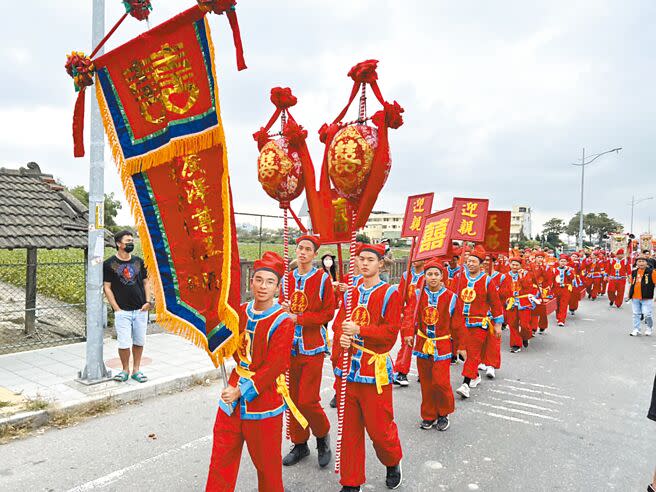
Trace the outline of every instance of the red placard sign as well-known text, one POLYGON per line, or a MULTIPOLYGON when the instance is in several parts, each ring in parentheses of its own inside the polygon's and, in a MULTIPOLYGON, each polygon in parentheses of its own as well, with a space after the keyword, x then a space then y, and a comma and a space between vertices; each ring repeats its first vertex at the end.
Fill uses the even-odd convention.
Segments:
POLYGON ((456 198, 453 199, 454 216, 453 231, 452 239, 473 242, 483 242, 485 238, 487 215, 489 199, 463 198, 456 198))
POLYGON ((424 219, 427 215, 431 213, 434 196, 434 193, 427 193, 408 197, 402 229, 401 237, 416 237, 420 235, 424 219))
POLYGON ((510 246, 510 235, 511 215, 511 211, 488 211, 487 218, 484 246, 486 251, 490 253, 501 254, 508 254, 510 246))
POLYGON ((454 209, 450 208, 429 215, 424 218, 422 229, 415 249, 414 260, 420 260, 438 256, 443 256, 447 255, 451 242, 451 236, 454 223, 454 209))

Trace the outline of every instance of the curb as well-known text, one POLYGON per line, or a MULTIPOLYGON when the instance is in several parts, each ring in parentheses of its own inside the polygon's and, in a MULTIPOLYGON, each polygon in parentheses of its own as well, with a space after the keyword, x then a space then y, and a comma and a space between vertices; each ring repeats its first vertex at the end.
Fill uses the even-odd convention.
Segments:
MULTIPOLYGON (((167 393, 182 391, 196 384, 199 379, 204 381, 208 379, 215 380, 221 379, 221 372, 219 368, 196 372, 188 372, 178 375, 159 379, 151 384, 146 383, 143 387, 125 386, 110 390, 103 394, 57 404, 45 410, 21 412, 0 419, 0 428, 8 426, 30 427, 34 430, 47 424, 53 416, 69 412, 94 403, 112 400, 120 405, 131 402, 144 400, 167 393)), ((228 371, 232 368, 226 367, 228 371)), ((233 364, 225 364, 228 366, 233 364)))

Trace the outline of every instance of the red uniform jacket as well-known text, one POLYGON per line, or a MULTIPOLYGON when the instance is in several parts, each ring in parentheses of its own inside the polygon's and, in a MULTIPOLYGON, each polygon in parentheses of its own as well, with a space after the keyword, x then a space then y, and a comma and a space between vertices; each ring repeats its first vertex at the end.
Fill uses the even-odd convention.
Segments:
POLYGON ((424 277, 424 271, 417 273, 412 268, 410 272, 411 276, 411 281, 409 286, 407 280, 407 271, 403 272, 401 280, 400 280, 398 289, 403 301, 407 304, 412 298, 415 294, 416 289, 423 287, 424 277), (403 296, 405 292, 405 298, 403 296))
POLYGON ((501 284, 499 291, 500 298, 506 310, 509 304, 509 299, 513 298, 511 309, 517 309, 521 311, 528 309, 533 309, 536 305, 534 300, 537 295, 537 288, 533 281, 532 276, 526 270, 522 270, 515 274, 509 271, 501 284))
POLYGON ((552 270, 553 282, 552 284, 554 288, 556 287, 560 287, 562 288, 567 287, 571 289, 570 287, 576 286, 576 276, 575 272, 572 268, 567 266, 563 267, 558 266, 552 270))
POLYGON ((454 292, 456 287, 455 282, 456 277, 463 271, 463 267, 460 265, 452 269, 447 263, 446 267, 448 276, 448 280, 445 283, 447 288, 454 292))
MULTIPOLYGON (((362 284, 356 288, 351 288, 350 294, 352 298, 352 313, 351 317, 360 327, 360 334, 354 337, 354 343, 378 354, 387 354, 394 347, 400 328, 401 298, 396 287, 380 280, 378 284, 368 289, 362 284)), ((351 357, 346 381, 369 384, 376 384, 375 375, 375 363, 369 364, 372 355, 351 346, 350 351, 351 357)), ((342 324, 346 317, 345 305, 342 305, 333 325, 335 334, 335 343, 339 343, 342 333, 342 324)), ((386 360, 386 370, 389 384, 393 381, 393 363, 388 354, 386 360)), ((337 377, 343 377, 339 362, 335 361, 335 373, 337 377)), ((338 355, 342 353, 341 349, 334 354, 338 355)))
POLYGON ((587 267, 587 276, 590 278, 602 278, 606 273, 605 269, 604 260, 599 259, 591 260, 587 267))
POLYGON ((237 369, 233 370, 229 379, 229 385, 240 387, 241 397, 230 406, 221 400, 219 404, 220 408, 229 415, 239 404, 241 420, 259 420, 276 416, 285 411, 287 407, 277 390, 276 379, 287 370, 290 364, 290 349, 293 337, 294 326, 290 316, 277 303, 267 310, 259 314, 253 313, 252 302, 240 305, 239 316, 239 331, 243 341, 234 356, 237 363, 241 368, 254 374, 248 378, 239 376, 237 369))
POLYGON ((552 270, 544 266, 533 265, 531 269, 533 280, 538 290, 540 299, 548 299, 553 297, 551 290, 554 276, 552 270))
POLYGON ((503 323, 503 311, 497 287, 492 283, 492 279, 486 274, 482 272, 475 277, 470 276, 468 270, 464 269, 461 274, 456 277, 455 281, 456 288, 455 292, 459 297, 456 310, 459 315, 461 314, 466 328, 478 328, 487 329, 490 327, 483 324, 483 319, 490 318, 493 323, 503 323))
POLYGON ((292 355, 316 355, 322 353, 329 353, 325 325, 332 320, 335 310, 335 300, 331 278, 326 272, 321 271, 313 267, 306 275, 300 275, 297 270, 288 273, 287 281, 291 312, 297 315, 297 324, 295 328, 292 349, 292 355))
POLYGON ((609 278, 609 279, 620 280, 625 279, 631 272, 631 267, 628 259, 610 258, 606 266, 606 272, 609 278))
POLYGON ((416 357, 435 361, 451 359, 452 349, 451 339, 458 339, 461 335, 462 322, 455 315, 457 296, 443 286, 438 292, 432 292, 426 287, 416 290, 410 301, 406 306, 402 324, 402 333, 403 337, 422 334, 416 337, 413 353, 416 357), (434 340, 432 339, 447 337, 442 340, 434 340))

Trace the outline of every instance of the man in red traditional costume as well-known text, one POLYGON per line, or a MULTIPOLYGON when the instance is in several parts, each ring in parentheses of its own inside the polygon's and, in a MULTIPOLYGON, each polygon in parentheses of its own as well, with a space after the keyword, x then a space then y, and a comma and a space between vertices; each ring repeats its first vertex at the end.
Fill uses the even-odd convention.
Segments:
POLYGON ((519 353, 523 347, 528 347, 529 341, 533 336, 532 325, 532 311, 535 307, 535 297, 537 293, 532 277, 527 271, 523 270, 521 258, 517 257, 512 257, 509 262, 510 270, 502 283, 499 291, 501 300, 504 306, 504 319, 510 329, 510 353, 519 353))
POLYGON ((583 280, 581 256, 577 252, 573 252, 570 257, 569 266, 573 269, 575 277, 575 281, 569 303, 569 314, 574 316, 578 309, 582 293, 585 289, 583 280))
POLYGON ((425 285, 416 289, 409 303, 406 304, 402 323, 402 333, 405 344, 414 343, 413 353, 416 357, 422 395, 420 428, 427 430, 435 426, 440 431, 446 431, 449 426, 448 416, 455 410, 454 397, 450 380, 450 366, 452 353, 452 337, 453 333, 460 330, 462 325, 454 318, 457 296, 447 289, 443 282, 448 275, 441 259, 432 259, 425 264, 425 285))
POLYGON ((290 433, 293 447, 283 460, 283 465, 288 466, 294 465, 311 453, 307 443, 310 437, 310 430, 317 440, 318 463, 322 468, 328 465, 332 457, 329 434, 330 424, 321 404, 320 392, 325 354, 329 353, 325 325, 333 319, 335 310, 335 300, 331 278, 327 273, 314 267, 313 263, 321 243, 317 236, 304 235, 297 239, 296 254, 297 268, 289 273, 286 280, 289 300, 282 303, 283 308, 289 313, 295 325, 294 338, 292 346, 289 382, 291 397, 309 423, 309 428, 303 428, 293 419, 290 424, 290 433))
POLYGON ((365 446, 364 437, 365 429, 371 439, 378 458, 387 469, 386 484, 389 489, 396 489, 402 482, 401 458, 402 451, 394 416, 392 389, 393 365, 389 353, 396 341, 399 332, 401 309, 401 298, 396 287, 380 280, 379 273, 385 251, 383 245, 361 244, 356 252, 363 281, 358 287, 352 287, 348 293, 351 298, 352 313, 349 320, 346 316, 346 306, 342 305, 334 323, 335 337, 343 350, 349 350, 350 355, 347 373, 343 374, 339 364, 335 372, 338 378, 347 377, 344 407, 341 453, 341 483, 343 492, 359 491, 365 480, 365 446))
POLYGON ((241 305, 239 312, 240 347, 234 355, 237 365, 230 376, 228 386, 222 391, 214 431, 214 438, 206 490, 212 492, 233 491, 235 487, 243 445, 246 442, 251 459, 257 470, 259 491, 283 492, 281 447, 282 441, 282 416, 289 403, 292 407, 295 415, 299 415, 287 395, 284 376, 290 362, 290 349, 294 332, 294 324, 290 316, 274 300, 274 295, 278 292, 284 271, 284 261, 274 252, 265 252, 261 260, 255 261, 251 287, 254 298, 251 302, 241 305))
POLYGON ((593 255, 594 256, 590 263, 588 269, 589 287, 589 297, 594 301, 598 296, 602 294, 602 280, 605 275, 605 268, 603 259, 598 252, 593 255))
MULTIPOLYGON (((485 371, 487 377, 493 380, 496 376, 496 370, 501 368, 501 338, 495 336, 494 332, 488 331, 488 337, 482 357, 482 361, 478 366, 479 371, 485 371)), ((483 264, 483 269, 491 279, 491 285, 495 286, 499 294, 501 287, 505 280, 506 276, 495 269, 497 259, 493 255, 487 254, 483 264)))
POLYGON ((453 291, 454 291, 455 285, 452 285, 456 276, 462 271, 462 267, 459 263, 459 261, 462 249, 454 247, 452 255, 448 262, 447 267, 448 278, 445 281, 446 287, 453 291))
POLYGON ((538 251, 535 256, 535 260, 532 266, 531 271, 534 282, 538 290, 539 297, 539 301, 532 313, 533 317, 532 326, 534 332, 539 329, 539 334, 544 334, 548 326, 548 318, 546 309, 546 305, 553 297, 551 290, 553 279, 553 274, 551 270, 545 266, 545 258, 546 254, 542 251, 538 251))
MULTIPOLYGON (((408 282, 407 271, 403 272, 401 280, 399 284, 399 292, 404 300, 405 306, 415 295, 415 289, 423 287, 424 275, 424 260, 414 262, 410 271, 410 282, 408 282)), ((393 383, 403 387, 409 385, 407 375, 410 369, 412 357, 412 348, 413 344, 407 344, 402 339, 401 347, 397 355, 394 365, 397 375, 393 383)))
POLYGON ((627 279, 631 272, 631 266, 628 259, 624 257, 624 249, 619 249, 616 254, 612 254, 607 264, 606 269, 608 279, 608 297, 610 306, 614 305, 618 308, 621 308, 623 302, 627 279))
POLYGON ((478 367, 485 352, 489 331, 493 330, 494 335, 499 339, 501 335, 501 325, 503 321, 503 313, 498 291, 496 286, 492 284, 492 280, 482 269, 482 264, 486 256, 484 248, 478 244, 470 253, 467 259, 466 267, 458 277, 456 293, 459 297, 457 307, 458 316, 462 315, 462 321, 467 331, 464 345, 467 355, 462 374, 464 378, 463 384, 455 391, 464 398, 470 398, 470 389, 478 385, 481 379, 478 373, 478 367))
POLYGON ((573 269, 568 266, 569 258, 566 254, 561 254, 558 260, 558 266, 553 269, 553 290, 556 301, 556 317, 558 326, 564 326, 566 319, 571 295, 578 295, 574 292, 574 287, 576 283, 576 275, 573 269))

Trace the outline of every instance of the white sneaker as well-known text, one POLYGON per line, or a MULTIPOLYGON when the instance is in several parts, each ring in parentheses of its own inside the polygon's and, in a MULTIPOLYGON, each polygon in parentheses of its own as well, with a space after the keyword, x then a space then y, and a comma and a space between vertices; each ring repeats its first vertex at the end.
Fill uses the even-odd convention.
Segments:
POLYGON ((565 326, 565 323, 562 322, 558 322, 558 326, 561 327, 565 326))
POLYGON ((485 371, 487 368, 488 367, 484 364, 482 363, 478 365, 478 371, 485 371))
POLYGON ((635 337, 640 336, 641 332, 639 331, 641 330, 635 329, 630 333, 630 337, 631 336, 635 337))
POLYGON ((474 388, 478 386, 481 381, 481 377, 479 376, 475 379, 471 380, 471 383, 470 381, 469 386, 470 388, 474 388))
POLYGON ((644 335, 647 336, 652 336, 653 332, 653 328, 647 328, 645 331, 644 335))
POLYGON ((456 391, 456 393, 460 395, 461 397, 465 399, 470 397, 470 386, 465 383, 463 383, 456 391))
POLYGON ((491 366, 488 366, 486 372, 486 376, 491 379, 494 379, 496 376, 495 372, 495 368, 491 366))

